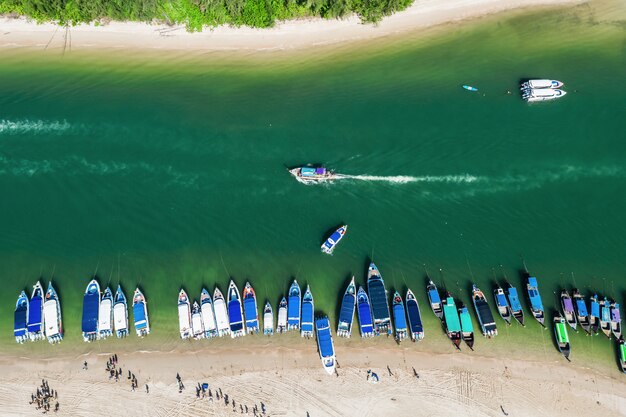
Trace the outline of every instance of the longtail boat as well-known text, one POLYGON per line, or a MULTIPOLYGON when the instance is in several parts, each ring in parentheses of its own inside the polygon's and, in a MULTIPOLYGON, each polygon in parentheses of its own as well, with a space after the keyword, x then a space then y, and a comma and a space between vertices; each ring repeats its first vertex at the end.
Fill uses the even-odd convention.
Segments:
POLYGON ((99 319, 100 297, 101 297, 99 283, 93 278, 88 284, 85 291, 83 301, 82 328, 82 334, 85 342, 89 342, 96 339, 98 335, 98 323, 99 319))
POLYGON ((63 338, 64 334, 63 330, 62 321, 60 301, 51 281, 45 295, 45 299, 43 307, 45 328, 45 335, 51 345, 52 344, 60 342, 63 338))
POLYGON ((312 294, 310 290, 310 286, 307 284, 307 288, 304 294, 302 302, 301 327, 301 337, 312 337, 314 332, 314 302, 312 294))
POLYGON ((269 336, 273 335, 274 331, 274 318, 273 311, 271 305, 268 300, 264 306, 263 315, 263 334, 269 336))
POLYGON ((473 350, 474 340, 474 333, 472 320, 468 308, 463 304, 460 305, 462 306, 458 309, 461 326, 462 337, 464 341, 471 350, 473 350))
POLYGON ((372 337, 374 334, 373 322, 370 303, 369 298, 366 292, 363 287, 360 287, 357 293, 357 310, 359 321, 360 332, 362 338, 368 337, 372 337))
POLYGON ((614 301, 611 305, 611 331, 616 339, 619 340, 622 332, 621 327, 621 320, 619 308, 619 304, 614 301))
POLYGON ((287 330, 299 330, 301 321, 301 290, 295 278, 289 289, 288 298, 288 303, 287 310, 288 314, 287 319, 287 330))
POLYGON ((545 327, 544 323, 545 317, 545 313, 540 294, 538 288, 537 277, 528 276, 527 290, 530 302, 530 306, 533 316, 541 325, 545 327))
POLYGON ((287 331, 288 321, 288 306, 287 301, 285 297, 283 297, 280 302, 278 308, 277 325, 276 329, 277 333, 282 333, 287 331))
POLYGON ((353 276, 344 294, 340 309, 337 332, 337 336, 342 337, 350 338, 356 305, 356 289, 354 276, 353 276))
POLYGON ((395 339, 399 342, 403 340, 407 337, 407 328, 406 315, 403 301, 400 293, 396 291, 393 296, 392 308, 393 312, 395 332, 395 339))
POLYGON ((228 312, 227 308, 226 301, 221 291, 216 287, 214 291, 213 300, 213 304, 218 335, 220 338, 231 333, 229 322, 228 312))
POLYGON ((472 298, 480 326, 481 326, 483 336, 491 338, 497 335, 497 326, 483 292, 474 284, 472 290, 472 298))
POLYGON ((181 339, 187 339, 191 337, 193 332, 191 326, 191 307, 188 296, 184 289, 181 289, 179 293, 178 300, 178 309, 179 327, 179 331, 181 339))
POLYGON ((590 316, 588 313, 584 297, 579 291, 578 289, 573 289, 573 295, 574 305, 576 314, 576 318, 578 322, 585 332, 589 334, 591 333, 590 327, 591 323, 590 320, 590 316))
POLYGON ((200 306, 202 318, 203 326, 204 324, 205 336, 207 338, 218 337, 219 335, 215 318, 215 313, 213 305, 213 301, 210 294, 208 290, 203 287, 201 291, 200 302, 200 306))
POLYGON ((620 337, 619 341, 618 342, 618 349, 620 365, 622 372, 626 373, 626 343, 623 337, 620 337))
POLYGON ((453 297, 448 293, 446 299, 443 305, 444 321, 446 329, 446 333, 449 338, 452 342, 455 347, 460 350, 460 345, 462 338, 461 325, 459 317, 457 308, 453 297))
POLYGON ((227 305, 231 339, 245 335, 245 326, 242 308, 241 297, 238 289, 233 280, 231 280, 228 288, 227 305))
POLYGON ((117 337, 122 338, 127 336, 129 332, 128 315, 128 309, 127 300, 123 291, 120 284, 118 286, 114 297, 113 312, 113 317, 114 329, 117 337))
POLYGON ((444 318, 444 314, 441 299, 437 288, 433 281, 429 280, 427 287, 427 292, 431 308, 436 317, 437 317, 441 320, 445 319, 444 318))
POLYGON ((496 289, 494 289, 494 297, 496 304, 497 309, 500 316, 506 323, 507 325, 511 324, 512 317, 512 313, 505 294, 503 289, 498 285, 496 289))
POLYGON ((327 317, 323 317, 316 320, 315 325, 317 335, 318 349, 322 363, 326 372, 330 375, 334 373, 336 365, 335 351, 329 321, 327 317))
POLYGON ((561 314, 557 312, 554 318, 554 326, 555 336, 558 349, 569 362, 570 348, 570 344, 567 330, 566 321, 561 315, 561 314))
POLYGON ((392 327, 389 306, 387 296, 387 292, 385 288, 383 279, 378 269, 374 263, 370 263, 368 270, 368 278, 367 282, 368 290, 368 294, 370 299, 372 311, 372 315, 374 322, 374 333, 377 335, 383 334, 392 335, 392 327))
POLYGON ((246 328, 248 334, 253 333, 258 333, 259 329, 259 323, 257 302, 254 290, 250 283, 248 281, 244 287, 243 296, 243 306, 246 322, 246 328))
POLYGON ((425 335, 419 305, 414 294, 409 288, 406 295, 406 303, 407 315, 409 323, 409 329, 411 333, 411 337, 413 341, 419 341, 423 339, 425 335))
POLYGON ((604 300, 600 301, 600 308, 601 312, 600 319, 600 325, 601 329, 605 335, 609 338, 611 337, 611 315, 610 304, 609 300, 605 296, 604 300))
POLYGON ((24 343, 28 338, 28 331, 27 326, 29 303, 28 297, 25 292, 26 291, 21 291, 17 299, 14 314, 14 336, 17 343, 24 343))
POLYGON ((106 287, 102 295, 100 302, 98 322, 98 339, 104 339, 112 335, 113 315, 113 295, 111 289, 108 287, 106 287))
POLYGON ((509 303, 513 317, 523 326, 525 326, 524 321, 524 314, 522 306, 519 297, 516 287, 512 286, 509 282, 507 292, 509 303))
POLYGON ((28 313, 28 324, 27 328, 28 332, 28 336, 31 341, 39 340, 44 338, 44 313, 43 315, 44 293, 43 288, 39 280, 33 287, 33 291, 30 299, 28 313))
POLYGON ((589 316, 590 320, 590 329, 594 334, 598 333, 600 322, 600 303, 599 305, 597 294, 594 294, 590 299, 590 312, 589 316))
POLYGON ((566 321, 575 331, 577 327, 576 317, 573 305, 572 299, 567 290, 563 289, 560 294, 561 304, 563 315, 566 321))

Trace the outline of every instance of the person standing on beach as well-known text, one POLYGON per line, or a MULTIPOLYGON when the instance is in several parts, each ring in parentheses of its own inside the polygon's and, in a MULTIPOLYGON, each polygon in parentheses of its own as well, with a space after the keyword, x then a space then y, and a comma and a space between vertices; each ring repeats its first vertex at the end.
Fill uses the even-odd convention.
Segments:
POLYGON ((146 393, 149 394, 149 388, 148 384, 145 385, 146 391, 146 393))

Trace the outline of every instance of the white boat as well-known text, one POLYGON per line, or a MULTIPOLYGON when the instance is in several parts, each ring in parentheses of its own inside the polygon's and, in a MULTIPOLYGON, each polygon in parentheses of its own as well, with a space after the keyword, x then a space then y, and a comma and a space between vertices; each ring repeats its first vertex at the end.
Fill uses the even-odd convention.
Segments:
POLYGON ((114 299, 113 314, 114 329, 118 338, 122 338, 127 336, 129 331, 128 326, 128 314, 127 301, 125 296, 122 290, 120 285, 118 285, 115 295, 114 299))
POLYGON ((133 308, 134 324, 137 336, 142 337, 146 336, 150 333, 149 318, 147 308, 147 303, 145 297, 139 288, 136 288, 133 297, 133 308))
POLYGON ((187 295, 183 288, 179 291, 178 302, 178 308, 179 326, 180 338, 185 339, 190 338, 192 334, 191 323, 191 309, 189 300, 187 295))
POLYGON ((201 339, 205 337, 205 333, 200 306, 195 300, 192 306, 191 325, 193 333, 193 339, 201 339))
POLYGON ((271 305, 268 300, 265 305, 263 315, 263 335, 273 335, 274 331, 274 318, 273 311, 271 305))
POLYGON ((531 79, 521 84, 521 89, 558 89, 564 85, 564 83, 560 81, 556 80, 544 79, 531 79))
POLYGON ((204 287, 201 292, 201 309, 202 319, 204 327, 205 333, 205 337, 209 338, 218 336, 218 333, 213 306, 213 302, 209 293, 204 287))
POLYGON ((523 93, 522 98, 528 102, 534 102, 547 101, 557 99, 562 97, 566 95, 565 91, 558 89, 529 89, 523 93))
POLYGON ((220 290, 216 287, 213 298, 213 304, 215 315, 216 324, 219 337, 230 334, 230 329, 228 316, 226 304, 224 297, 220 290))
POLYGON ((305 184, 311 184, 327 182, 334 180, 338 177, 334 172, 323 167, 298 167, 289 170, 290 174, 294 176, 298 182, 305 184))
POLYGON ((63 339, 63 332, 60 300, 50 281, 46 294, 43 308, 44 314, 45 332, 45 336, 51 344, 59 342, 63 339))
POLYGON ((113 299, 113 295, 111 290, 108 286, 104 291, 101 299, 99 311, 98 326, 98 339, 104 339, 112 335, 113 299))
POLYGON ((287 305, 287 301, 285 297, 283 297, 279 304, 278 311, 278 315, 276 331, 277 333, 281 333, 286 332, 287 328, 287 320, 288 316, 287 305))

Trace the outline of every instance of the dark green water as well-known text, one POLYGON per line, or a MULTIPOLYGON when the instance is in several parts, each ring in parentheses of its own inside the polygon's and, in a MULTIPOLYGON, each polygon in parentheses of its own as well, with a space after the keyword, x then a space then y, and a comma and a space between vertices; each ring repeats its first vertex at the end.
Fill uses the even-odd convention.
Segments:
MULTIPOLYGON (((351 273, 363 284, 367 259, 374 257, 390 289, 414 289, 427 317, 427 340, 444 340, 425 304, 423 264, 439 282, 467 303, 472 280, 490 294, 494 271, 502 277, 501 263, 510 280, 521 285, 522 256, 539 279, 546 306, 554 304, 553 292, 565 284, 624 300, 626 261, 626 146, 624 128, 626 105, 626 21, 621 9, 597 9, 583 6, 566 10, 497 17, 430 35, 343 49, 258 59, 218 55, 154 59, 111 54, 4 52, 0 68, 0 257, 2 288, 0 295, 0 341, 12 342, 12 310, 19 291, 52 274, 63 305, 67 344, 79 344, 82 292, 96 268, 101 284, 121 282, 128 293, 139 283, 147 295, 155 338, 177 339, 176 296, 182 284, 195 299, 203 285, 225 289, 230 275, 241 285, 250 279, 262 303, 267 297, 275 304, 293 276, 312 286, 317 309, 335 317, 339 298, 351 273), (519 78, 549 77, 566 81, 567 97, 556 102, 528 106, 516 95, 519 78), (292 179, 283 167, 318 161, 344 174, 373 176, 378 178, 344 180, 328 186, 303 186, 292 179), (320 254, 319 246, 327 230, 344 221, 351 227, 333 258, 320 254), (480 94, 465 93, 460 84, 479 86, 480 94)), ((506 330, 485 349, 501 349, 509 339, 555 351, 532 322, 528 328, 506 330)), ((610 357, 608 341, 574 336, 574 350, 583 345, 610 357)))

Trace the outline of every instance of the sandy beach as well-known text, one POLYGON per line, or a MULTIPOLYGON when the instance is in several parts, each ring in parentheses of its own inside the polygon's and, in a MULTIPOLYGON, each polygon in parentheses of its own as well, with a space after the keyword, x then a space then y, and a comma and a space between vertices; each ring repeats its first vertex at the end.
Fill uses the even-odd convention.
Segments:
POLYGON ((507 10, 582 3, 577 0, 420 0, 406 10, 386 18, 377 25, 364 24, 355 16, 341 20, 312 19, 282 22, 270 29, 222 27, 207 29, 200 33, 190 33, 182 26, 171 26, 155 24, 112 22, 103 26, 81 25, 66 30, 52 24, 37 24, 22 18, 0 18, 0 48, 36 48, 76 50, 87 49, 129 49, 199 51, 264 50, 290 50, 387 37, 433 26, 470 19, 507 10))

